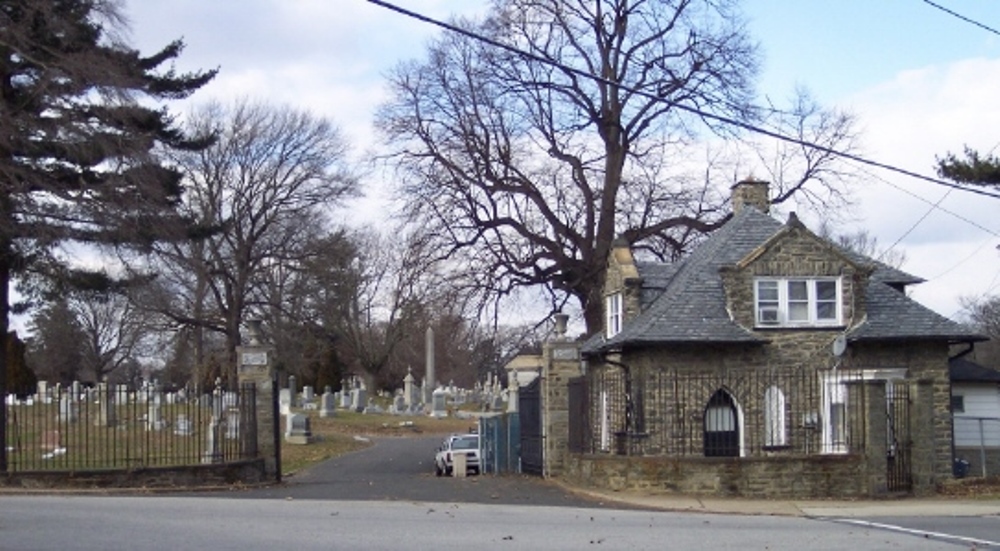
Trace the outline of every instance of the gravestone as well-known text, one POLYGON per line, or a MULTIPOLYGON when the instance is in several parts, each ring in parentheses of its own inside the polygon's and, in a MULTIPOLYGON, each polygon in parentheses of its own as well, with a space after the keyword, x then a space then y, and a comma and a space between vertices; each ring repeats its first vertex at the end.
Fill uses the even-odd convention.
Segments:
POLYGON ((404 380, 404 390, 403 388, 404 405, 409 408, 418 402, 414 387, 415 379, 412 373, 412 369, 408 367, 407 374, 404 380))
POLYGON ((447 417, 446 394, 444 390, 439 388, 432 393, 432 407, 430 415, 437 418, 447 417))
POLYGON ((58 419, 62 422, 74 423, 77 418, 77 409, 76 404, 74 404, 69 395, 64 393, 60 396, 59 405, 59 410, 58 419))
POLYGON ((297 398, 298 394, 297 383, 296 377, 293 375, 288 376, 288 389, 290 393, 291 401, 291 407, 298 407, 297 398))
POLYGON ((327 387, 327 391, 322 394, 320 401, 319 416, 322 418, 334 417, 336 412, 336 403, 334 394, 329 391, 329 387, 327 387))
POLYGON ((393 413, 401 413, 406 410, 408 406, 405 401, 405 397, 401 394, 397 394, 394 398, 393 409, 393 413))
POLYGON ((220 463, 223 458, 219 448, 220 440, 219 419, 213 416, 210 422, 206 436, 206 446, 202 458, 202 463, 207 464, 220 463))
POLYGON ((153 401, 148 404, 147 411, 147 430, 154 431, 162 430, 166 425, 161 415, 161 404, 155 401, 153 401))
POLYGON ((279 390, 279 406, 281 415, 287 415, 291 413, 291 393, 290 389, 284 388, 279 390))
POLYGON ((357 412, 362 412, 367 404, 367 398, 366 389, 358 387, 351 390, 351 403, 350 410, 357 412))
POLYGON ((191 423, 186 414, 181 413, 176 416, 174 434, 180 436, 190 436, 193 432, 191 423))
POLYGON ((225 438, 231 440, 239 439, 240 417, 240 410, 236 407, 231 407, 226 409, 225 438))
POLYGON ((340 395, 339 407, 342 409, 350 409, 352 396, 350 391, 345 388, 347 387, 342 387, 342 391, 339 393, 340 395))
POLYGON ((36 393, 37 399, 40 403, 45 404, 51 403, 50 390, 48 382, 43 380, 44 381, 38 381, 36 385, 36 393))
POLYGON ((116 410, 114 406, 113 394, 106 382, 102 382, 97 385, 96 393, 97 409, 97 414, 94 420, 94 426, 111 427, 116 425, 116 410))
POLYGON ((313 387, 309 385, 303 386, 302 398, 304 403, 309 403, 315 401, 315 392, 313 387))
POLYGON ((310 428, 309 417, 304 414, 293 414, 286 416, 286 430, 284 435, 284 439, 287 443, 300 445, 312 443, 312 436, 310 428))

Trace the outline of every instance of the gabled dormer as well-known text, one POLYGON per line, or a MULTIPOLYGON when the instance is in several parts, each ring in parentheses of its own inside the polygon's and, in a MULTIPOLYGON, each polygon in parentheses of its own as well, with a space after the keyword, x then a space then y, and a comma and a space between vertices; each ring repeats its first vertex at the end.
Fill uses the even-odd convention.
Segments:
POLYGON ((847 327, 861 319, 865 310, 865 291, 874 267, 858 262, 836 246, 808 230, 793 213, 783 227, 733 265, 720 269, 727 300, 727 307, 736 322, 749 329, 826 329, 847 327))

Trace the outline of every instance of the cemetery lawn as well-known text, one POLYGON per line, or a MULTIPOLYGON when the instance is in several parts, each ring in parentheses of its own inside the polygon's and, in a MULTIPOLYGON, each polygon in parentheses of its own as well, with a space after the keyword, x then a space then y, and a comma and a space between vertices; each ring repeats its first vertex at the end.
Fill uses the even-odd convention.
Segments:
POLYGON ((459 419, 452 417, 437 419, 425 416, 403 416, 384 414, 366 414, 338 410, 335 417, 321 418, 315 415, 309 415, 310 428, 314 441, 306 445, 296 445, 281 441, 281 468, 283 477, 292 474, 316 463, 364 448, 372 445, 370 437, 398 437, 440 435, 469 432, 477 426, 476 419, 459 419))

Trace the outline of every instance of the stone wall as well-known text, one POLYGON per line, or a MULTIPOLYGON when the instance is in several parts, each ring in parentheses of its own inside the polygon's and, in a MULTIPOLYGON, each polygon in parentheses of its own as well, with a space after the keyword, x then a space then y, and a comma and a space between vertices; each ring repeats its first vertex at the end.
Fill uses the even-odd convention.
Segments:
POLYGON ((274 478, 265 475, 264 459, 253 459, 222 464, 212 464, 176 467, 154 467, 123 470, 87 470, 53 472, 35 471, 10 473, 0 478, 0 486, 8 488, 39 489, 119 489, 124 488, 167 489, 261 484, 274 478))
POLYGON ((864 458, 854 455, 765 458, 681 458, 596 455, 573 454, 568 458, 565 476, 569 481, 582 485, 612 490, 638 489, 667 491, 693 495, 729 496, 784 499, 793 498, 857 498, 867 496, 864 480, 856 474, 864 458))

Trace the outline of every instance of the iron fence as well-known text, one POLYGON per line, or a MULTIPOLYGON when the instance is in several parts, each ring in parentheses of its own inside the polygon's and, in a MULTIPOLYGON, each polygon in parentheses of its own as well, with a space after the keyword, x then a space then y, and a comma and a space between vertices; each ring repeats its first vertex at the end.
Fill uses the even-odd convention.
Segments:
POLYGON ((587 372, 585 384, 586 399, 573 401, 580 410, 569 415, 575 424, 585 424, 577 445, 583 452, 682 457, 707 456, 760 456, 784 454, 834 454, 860 451, 864 446, 866 425, 863 421, 865 385, 856 384, 864 379, 862 370, 806 370, 787 372, 773 370, 731 369, 705 373, 690 372, 680 369, 640 369, 623 366, 600 366, 587 372))
POLYGON ((953 419, 953 430, 955 461, 955 475, 959 477, 972 476, 980 476, 985 477, 1000 474, 1000 418, 955 415, 953 419))
POLYGON ((257 457, 255 396, 256 388, 250 384, 227 390, 220 387, 209 393, 191 396, 183 392, 163 392, 153 387, 131 389, 123 385, 98 385, 89 389, 76 384, 66 387, 39 387, 30 394, 23 392, 8 395, 3 405, 7 408, 7 472, 130 469, 159 466, 177 466, 224 462, 257 457))

